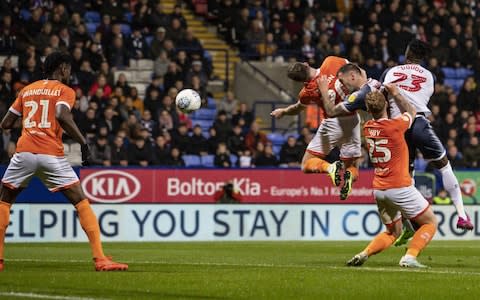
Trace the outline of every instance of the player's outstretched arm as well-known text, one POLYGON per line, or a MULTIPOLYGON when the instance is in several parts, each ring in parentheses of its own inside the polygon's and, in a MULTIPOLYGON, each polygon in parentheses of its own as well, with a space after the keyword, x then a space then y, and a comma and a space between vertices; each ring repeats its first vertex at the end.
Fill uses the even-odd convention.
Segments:
POLYGON ((343 103, 335 104, 335 101, 330 99, 330 96, 328 91, 329 89, 329 83, 328 78, 326 75, 322 75, 321 77, 316 80, 319 91, 321 94, 323 105, 326 112, 328 116, 333 117, 344 115, 348 114, 349 113, 344 107, 343 103))
POLYGON ((296 103, 284 108, 280 108, 273 110, 270 114, 271 116, 276 118, 279 119, 285 115, 297 115, 307 107, 304 105, 299 101, 296 102, 296 103))
POLYGON ((401 95, 396 85, 392 83, 387 83, 389 84, 384 84, 385 89, 394 100, 399 107, 402 111, 406 111, 408 113, 414 118, 416 114, 416 110, 414 106, 406 99, 401 95))
POLYGON ((10 111, 7 111, 6 115, 5 115, 0 124, 0 127, 5 130, 13 128, 15 123, 19 117, 19 116, 15 114, 10 111))

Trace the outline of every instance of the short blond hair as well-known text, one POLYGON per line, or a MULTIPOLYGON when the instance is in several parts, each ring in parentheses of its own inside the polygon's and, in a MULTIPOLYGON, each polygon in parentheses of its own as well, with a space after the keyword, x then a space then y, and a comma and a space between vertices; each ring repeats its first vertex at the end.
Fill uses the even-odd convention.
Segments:
POLYGON ((372 114, 374 118, 379 118, 382 114, 384 110, 387 103, 386 104, 386 99, 383 93, 379 91, 372 91, 367 94, 365 100, 367 111, 371 113, 372 114))

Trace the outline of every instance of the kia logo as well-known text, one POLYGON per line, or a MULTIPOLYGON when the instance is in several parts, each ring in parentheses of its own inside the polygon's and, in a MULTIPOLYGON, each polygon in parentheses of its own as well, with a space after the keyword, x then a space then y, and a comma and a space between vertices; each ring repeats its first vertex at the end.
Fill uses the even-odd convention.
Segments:
POLYGON ((82 186, 88 198, 94 201, 104 203, 118 203, 125 202, 130 200, 139 194, 141 187, 139 180, 134 176, 126 172, 115 170, 105 170, 92 173, 85 177, 82 182, 82 186))

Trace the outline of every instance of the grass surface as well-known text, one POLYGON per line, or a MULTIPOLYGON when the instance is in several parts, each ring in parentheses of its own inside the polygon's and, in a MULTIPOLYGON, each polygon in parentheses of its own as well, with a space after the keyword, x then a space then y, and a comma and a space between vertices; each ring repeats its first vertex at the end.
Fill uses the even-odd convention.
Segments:
POLYGON ((388 299, 459 299, 463 298, 478 299, 480 292, 480 244, 477 240, 456 242, 434 241, 418 260, 432 267, 427 270, 400 269, 398 262, 405 249, 393 248, 371 258, 364 266, 357 268, 344 268, 344 262, 364 247, 366 242, 244 242, 200 243, 105 243, 106 252, 118 260, 131 264, 128 272, 94 272, 88 245, 83 243, 63 244, 6 244, 6 269, 0 273, 0 299, 152 299, 388 299))

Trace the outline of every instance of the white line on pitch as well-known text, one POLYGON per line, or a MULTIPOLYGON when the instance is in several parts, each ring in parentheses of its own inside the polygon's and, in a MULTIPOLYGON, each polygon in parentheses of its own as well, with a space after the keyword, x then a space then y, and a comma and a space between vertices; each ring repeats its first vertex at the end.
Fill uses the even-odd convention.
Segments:
POLYGON ((0 292, 0 296, 18 297, 22 298, 43 299, 64 300, 96 300, 101 298, 88 298, 84 297, 66 296, 61 296, 44 294, 34 293, 12 292, 0 292))
MULTIPOLYGON (((242 264, 218 262, 178 262, 156 261, 125 261, 125 263, 136 264, 176 265, 210 266, 244 267, 275 268, 295 268, 318 269, 326 268, 331 269, 343 270, 350 269, 348 270, 395 272, 414 272, 438 274, 469 275, 480 276, 480 272, 469 272, 449 270, 421 269, 415 269, 409 268, 409 269, 397 267, 388 268, 380 267, 366 267, 364 266, 356 268, 340 266, 324 266, 293 264, 272 264, 266 263, 254 264, 250 263, 242 264)), ((84 260, 48 260, 42 259, 43 260, 35 259, 10 259, 11 261, 26 262, 31 262, 76 263, 84 263, 84 260)))

